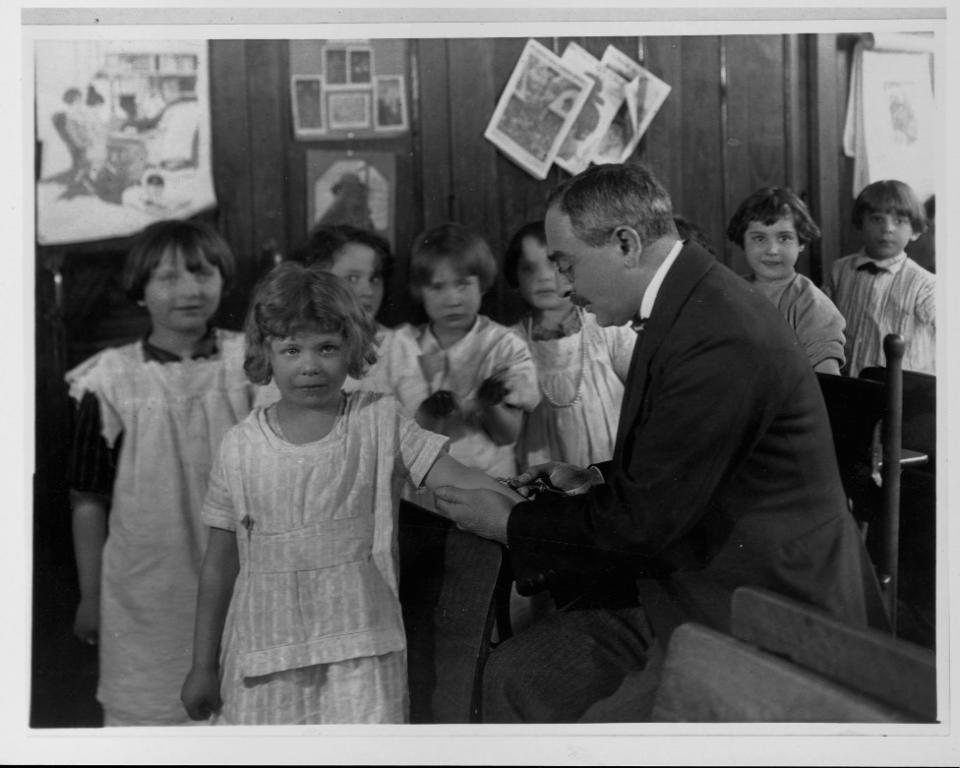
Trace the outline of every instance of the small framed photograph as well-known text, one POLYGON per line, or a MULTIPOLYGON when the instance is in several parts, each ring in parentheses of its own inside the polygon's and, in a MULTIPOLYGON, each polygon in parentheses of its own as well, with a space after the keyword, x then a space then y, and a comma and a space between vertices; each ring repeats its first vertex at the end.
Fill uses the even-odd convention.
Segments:
POLYGON ((323 85, 321 77, 308 75, 293 75, 291 84, 294 132, 296 138, 311 138, 325 134, 323 101, 323 85))
POLYGON ((563 142, 591 93, 593 81, 566 65, 557 55, 532 38, 526 45, 502 94, 484 135, 512 160, 537 179, 545 179, 563 142))
POLYGON ((371 127, 371 94, 369 90, 343 90, 327 92, 327 109, 328 125, 331 130, 346 130, 367 129, 371 127))
POLYGON ((324 51, 324 68, 325 84, 335 86, 343 86, 348 85, 347 50, 344 48, 326 48, 324 51))
POLYGON ((371 48, 363 47, 365 48, 347 48, 348 82, 352 85, 371 85, 373 76, 373 52, 371 48))
POLYGON ((407 130, 407 111, 405 93, 405 83, 403 75, 380 75, 375 77, 375 92, 376 96, 375 119, 375 130, 407 130))

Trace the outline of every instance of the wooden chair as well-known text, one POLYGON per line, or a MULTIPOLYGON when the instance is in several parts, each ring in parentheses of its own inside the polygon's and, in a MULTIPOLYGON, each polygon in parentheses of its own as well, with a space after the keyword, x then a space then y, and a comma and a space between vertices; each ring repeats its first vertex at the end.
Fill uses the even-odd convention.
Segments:
MULTIPOLYGON (((902 374, 903 383, 901 476, 900 481, 900 525, 898 581, 898 634, 928 647, 935 646, 937 531, 936 513, 937 433, 936 375, 904 370, 902 374)), ((884 367, 871 367, 860 371, 860 377, 882 382, 888 373, 884 367)))
POLYGON ((901 337, 889 334, 883 342, 886 361, 884 381, 817 373, 830 420, 839 468, 852 513, 861 526, 883 590, 891 626, 896 633, 897 613, 902 411, 902 359, 904 347, 901 337), (880 450, 876 450, 878 435, 880 450))
POLYGON ((936 681, 934 652, 876 630, 848 626, 816 608, 759 588, 745 587, 734 592, 730 636, 693 622, 680 625, 671 636, 652 717, 658 722, 936 722, 936 681))
POLYGON ((505 567, 504 548, 499 544, 458 529, 447 520, 414 505, 402 502, 399 516, 400 597, 407 636, 411 723, 468 723, 480 721, 480 683, 482 670, 491 646, 492 631, 498 607, 507 604, 510 580, 505 567))

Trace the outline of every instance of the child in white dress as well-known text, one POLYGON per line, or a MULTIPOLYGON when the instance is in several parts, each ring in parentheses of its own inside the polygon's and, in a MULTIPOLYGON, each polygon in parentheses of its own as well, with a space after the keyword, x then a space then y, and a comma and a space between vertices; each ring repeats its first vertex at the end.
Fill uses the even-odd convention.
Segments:
POLYGON ((148 310, 151 330, 139 341, 99 352, 66 374, 71 396, 78 401, 76 432, 68 474, 73 512, 73 534, 81 595, 73 631, 82 642, 99 645, 98 699, 104 708, 104 724, 145 726, 189 724, 179 700, 180 684, 190 665, 197 583, 207 532, 199 517, 213 459, 223 434, 248 414, 259 391, 243 374, 243 334, 214 327, 210 323, 235 270, 231 248, 215 230, 195 221, 167 220, 149 225, 130 247, 122 280, 129 297, 148 310))
MULTIPOLYGON (((390 377, 396 395, 425 428, 447 435, 451 438, 450 455, 468 466, 475 467, 495 477, 510 477, 516 474, 514 444, 519 433, 524 412, 534 409, 540 400, 535 366, 528 347, 519 334, 479 313, 482 296, 494 283, 497 262, 482 236, 458 224, 448 223, 421 233, 412 246, 409 283, 414 297, 421 301, 429 321, 421 326, 406 324, 397 328, 387 357, 390 377)), ((431 510, 434 502, 429 493, 416 493, 406 498, 431 510)))
POLYGON ((522 472, 531 466, 549 461, 559 461, 584 466, 612 458, 626 377, 637 334, 630 326, 600 327, 593 315, 572 303, 569 283, 548 259, 543 221, 534 221, 523 226, 512 237, 505 254, 504 275, 508 283, 517 288, 531 309, 514 328, 526 339, 536 363, 543 398, 535 410, 526 414, 516 448, 517 462, 522 472))
POLYGON ((416 484, 491 488, 518 502, 520 496, 484 474, 462 467, 445 453, 446 438, 420 428, 389 395, 365 391, 342 392, 347 374, 359 379, 374 357, 374 324, 344 280, 326 271, 291 261, 280 264, 259 284, 247 318, 246 372, 253 382, 274 381, 282 398, 265 409, 258 408, 224 437, 201 516, 211 530, 201 574, 192 667, 183 684, 181 699, 191 718, 231 724, 398 723, 407 720, 405 636, 398 597, 396 519, 399 483, 405 478, 416 484))
MULTIPOLYGON (((345 279, 358 297, 362 306, 375 319, 382 306, 392 261, 389 243, 377 233, 348 224, 317 226, 312 230, 306 243, 292 256, 307 265, 315 264, 345 279)), ((358 380, 348 376, 344 386, 345 392, 357 389, 390 393, 392 389, 382 359, 392 340, 394 330, 378 322, 376 334, 376 349, 378 360, 370 366, 363 378, 358 380)))

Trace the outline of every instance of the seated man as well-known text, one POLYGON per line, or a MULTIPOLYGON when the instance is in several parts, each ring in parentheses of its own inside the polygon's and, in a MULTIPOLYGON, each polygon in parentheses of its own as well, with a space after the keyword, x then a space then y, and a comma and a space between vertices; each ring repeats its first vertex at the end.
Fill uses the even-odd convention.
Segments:
POLYGON ((852 625, 887 625, 879 589, 843 492, 820 386, 792 331, 774 306, 695 243, 678 240, 669 196, 648 170, 636 165, 600 165, 571 178, 550 195, 546 217, 547 246, 555 265, 570 279, 578 299, 605 326, 634 322, 639 334, 626 386, 613 460, 587 470, 554 463, 534 467, 514 481, 520 485, 537 480, 576 494, 546 492, 514 505, 487 492, 440 489, 440 510, 462 527, 507 544, 520 592, 550 589, 561 608, 503 643, 491 654, 484 675, 483 719, 502 722, 640 721, 649 718, 663 652, 672 626, 689 619, 727 630, 732 590, 744 584, 764 587, 820 607, 852 625))

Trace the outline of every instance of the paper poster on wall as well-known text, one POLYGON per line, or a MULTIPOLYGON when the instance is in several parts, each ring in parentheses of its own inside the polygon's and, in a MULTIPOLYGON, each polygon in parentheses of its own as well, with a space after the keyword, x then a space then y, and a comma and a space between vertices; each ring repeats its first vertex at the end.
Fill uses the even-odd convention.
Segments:
POLYGON ((630 158, 659 109, 669 94, 671 87, 614 46, 608 46, 601 60, 602 64, 616 72, 628 81, 624 87, 625 99, 603 139, 599 143, 592 161, 599 164, 625 162, 630 158))
POLYGON ((932 40, 913 35, 891 35, 887 36, 868 36, 855 47, 844 139, 844 151, 854 159, 853 196, 857 195, 867 185, 878 180, 895 178, 909 184, 922 201, 935 193, 935 163, 933 151, 937 123, 931 71, 932 40))
POLYGON ((35 42, 36 102, 36 134, 41 153, 40 176, 36 185, 38 242, 45 245, 79 242, 129 236, 159 218, 183 218, 216 205, 210 161, 210 125, 206 40, 176 41, 41 40, 35 42))
POLYGON ((339 152, 309 149, 306 154, 307 202, 307 225, 309 230, 317 226, 337 224, 348 224, 379 233, 394 247, 394 217, 396 176, 394 154, 386 152, 339 152))
POLYGON ((590 95, 560 148, 555 163, 571 174, 577 174, 589 166, 599 142, 603 139, 625 98, 624 87, 628 80, 602 63, 578 44, 570 42, 564 51, 561 61, 590 79, 594 83, 590 95))
POLYGON ((535 40, 529 39, 499 100, 483 136, 538 180, 546 178, 561 146, 592 90, 593 81, 563 63, 558 56, 535 40))

